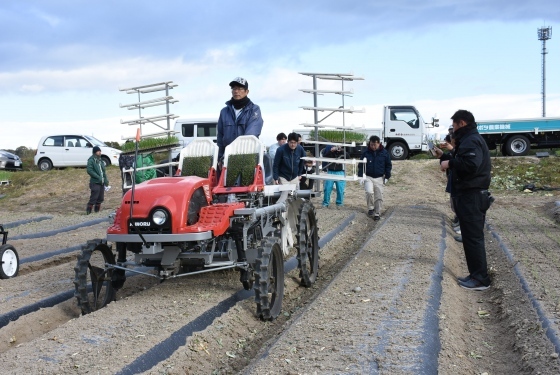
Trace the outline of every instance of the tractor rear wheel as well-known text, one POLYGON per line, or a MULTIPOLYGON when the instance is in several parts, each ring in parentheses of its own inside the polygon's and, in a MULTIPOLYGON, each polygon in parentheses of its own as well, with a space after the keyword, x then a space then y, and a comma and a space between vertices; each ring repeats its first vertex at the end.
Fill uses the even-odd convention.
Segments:
POLYGON ((263 321, 272 321, 279 315, 281 310, 284 291, 284 263, 282 251, 279 241, 274 237, 267 237, 262 240, 261 245, 258 249, 258 256, 255 263, 255 299, 257 306, 257 314, 263 321))
POLYGON ((319 251, 317 227, 317 221, 314 208, 311 203, 307 202, 301 206, 298 216, 297 252, 298 266, 300 270, 301 284, 306 287, 311 287, 315 282, 318 274, 319 256, 319 251))
POLYGON ((106 241, 98 240, 91 240, 82 248, 82 252, 78 256, 78 260, 75 268, 75 296, 83 315, 93 312, 105 306, 115 299, 115 291, 112 281, 114 270, 110 265, 115 265, 115 258, 109 246, 107 246, 106 241))

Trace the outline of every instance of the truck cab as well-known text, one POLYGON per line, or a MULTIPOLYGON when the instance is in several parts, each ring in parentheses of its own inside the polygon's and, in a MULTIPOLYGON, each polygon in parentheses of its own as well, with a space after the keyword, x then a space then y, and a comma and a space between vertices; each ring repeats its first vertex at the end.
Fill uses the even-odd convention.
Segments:
POLYGON ((189 144, 193 139, 209 139, 216 143, 217 141, 217 127, 218 119, 177 119, 174 126, 174 131, 180 142, 180 146, 172 150, 172 157, 173 159, 177 158, 181 150, 189 144))
MULTIPOLYGON (((351 128, 348 130, 357 133, 362 133, 364 136, 364 143, 346 147, 346 150, 352 158, 358 158, 367 147, 367 141, 371 135, 375 135, 379 136, 384 146, 389 153, 392 160, 403 160, 422 152, 427 152, 429 148, 427 140, 428 128, 439 127, 439 120, 434 117, 431 122, 426 123, 418 111, 414 106, 406 105, 397 105, 395 106, 385 106, 383 112, 383 117, 382 128, 351 128)), ((301 134, 304 140, 314 140, 310 130, 306 129, 295 129, 294 132, 301 134)), ((310 146, 304 145, 304 148, 309 149, 313 153, 314 144, 310 144, 310 146)), ((327 142, 333 139, 318 139, 327 142)), ((342 133, 342 129, 337 131, 342 133)), ((334 131, 330 131, 331 135, 334 131)))
POLYGON ((439 126, 438 119, 432 118, 432 123, 426 123, 418 111, 414 106, 404 105, 399 106, 384 106, 384 113, 383 127, 384 131, 384 144, 390 155, 392 160, 403 160, 415 154, 428 151, 427 138, 427 132, 428 128, 439 126))

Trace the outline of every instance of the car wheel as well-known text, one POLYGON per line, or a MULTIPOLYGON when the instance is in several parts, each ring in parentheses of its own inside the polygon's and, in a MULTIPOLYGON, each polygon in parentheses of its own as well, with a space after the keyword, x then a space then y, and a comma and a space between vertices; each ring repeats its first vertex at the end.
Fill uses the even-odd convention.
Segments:
POLYGON ((101 156, 101 160, 104 164, 106 168, 107 167, 111 165, 111 162, 109 158, 105 156, 101 156))
POLYGON ((388 147, 388 151, 392 160, 404 160, 408 158, 408 149, 406 145, 404 143, 400 142, 394 142, 388 147))
POLYGON ((41 171, 48 171, 52 169, 53 167, 52 162, 48 159, 41 159, 39 162, 38 166, 41 171))

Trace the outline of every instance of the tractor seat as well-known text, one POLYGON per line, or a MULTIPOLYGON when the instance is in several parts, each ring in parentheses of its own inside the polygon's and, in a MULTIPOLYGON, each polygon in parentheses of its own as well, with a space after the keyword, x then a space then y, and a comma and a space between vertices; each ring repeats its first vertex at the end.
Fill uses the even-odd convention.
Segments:
POLYGON ((238 136, 225 150, 222 172, 217 185, 213 190, 214 194, 246 193, 251 192, 262 191, 265 185, 264 178, 264 154, 265 146, 258 138, 252 135, 238 136))

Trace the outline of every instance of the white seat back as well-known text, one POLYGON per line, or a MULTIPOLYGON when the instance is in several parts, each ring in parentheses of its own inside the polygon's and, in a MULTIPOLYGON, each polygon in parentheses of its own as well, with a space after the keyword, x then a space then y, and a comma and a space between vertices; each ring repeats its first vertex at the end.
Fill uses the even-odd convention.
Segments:
MULTIPOLYGON (((208 170, 211 167, 215 169, 217 168, 218 156, 218 147, 212 140, 208 139, 193 139, 187 146, 181 150, 178 168, 182 170, 183 164, 185 158, 200 157, 211 157, 212 159, 211 165, 208 166, 208 170)), ((201 177, 208 177, 206 176, 198 176, 201 177)), ((181 174, 183 175, 183 170, 181 174)))
MULTIPOLYGON (((229 159, 231 155, 254 154, 258 154, 258 163, 261 167, 262 171, 264 171, 263 157, 266 147, 258 138, 252 135, 238 136, 231 144, 226 147, 224 155, 224 167, 228 167, 229 159)), ((227 168, 225 171, 224 182, 227 181, 227 168)))

